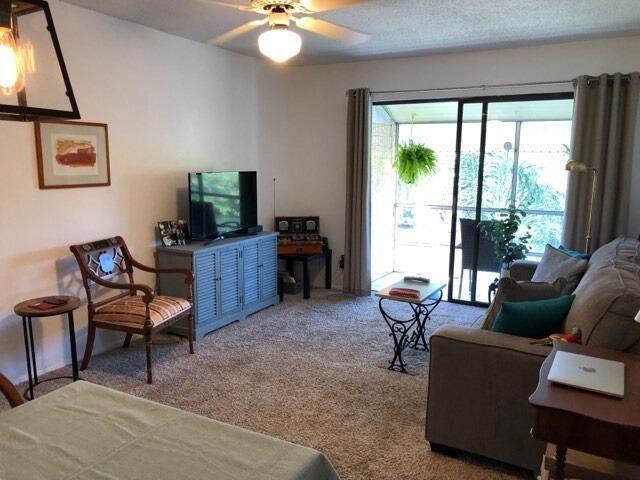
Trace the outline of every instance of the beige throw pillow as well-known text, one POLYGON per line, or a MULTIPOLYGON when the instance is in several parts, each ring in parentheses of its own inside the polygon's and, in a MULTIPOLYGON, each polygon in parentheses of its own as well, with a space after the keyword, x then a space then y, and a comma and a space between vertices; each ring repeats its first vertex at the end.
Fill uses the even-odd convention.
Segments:
POLYGON ((573 257, 562 251, 547 244, 542 258, 531 280, 534 282, 545 282, 549 283, 564 277, 567 281, 563 295, 571 294, 575 290, 586 270, 588 265, 588 260, 573 257))
POLYGON ((623 351, 630 349, 640 340, 640 325, 633 320, 640 308, 640 265, 623 257, 615 257, 597 266, 591 267, 575 291, 576 296, 565 322, 565 332, 574 327, 580 327, 583 333, 582 340, 583 344, 623 351))
POLYGON ((495 297, 486 314, 481 329, 491 329, 496 318, 504 302, 534 301, 550 299, 559 297, 566 288, 567 281, 563 278, 558 279, 552 283, 542 282, 518 282, 510 278, 502 278, 499 282, 498 290, 495 297))

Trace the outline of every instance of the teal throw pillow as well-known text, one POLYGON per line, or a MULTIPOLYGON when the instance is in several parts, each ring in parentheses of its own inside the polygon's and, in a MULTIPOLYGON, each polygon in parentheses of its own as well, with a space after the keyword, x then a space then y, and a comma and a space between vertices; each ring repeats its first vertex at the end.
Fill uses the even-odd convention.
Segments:
POLYGON ((572 257, 580 259, 584 259, 588 260, 590 259, 592 255, 590 254, 578 252, 579 251, 568 249, 561 245, 557 248, 566 254, 572 257))
POLYGON ((530 338, 543 338, 559 332, 576 295, 567 295, 556 298, 536 301, 508 302, 503 303, 502 307, 492 327, 492 331, 530 338))

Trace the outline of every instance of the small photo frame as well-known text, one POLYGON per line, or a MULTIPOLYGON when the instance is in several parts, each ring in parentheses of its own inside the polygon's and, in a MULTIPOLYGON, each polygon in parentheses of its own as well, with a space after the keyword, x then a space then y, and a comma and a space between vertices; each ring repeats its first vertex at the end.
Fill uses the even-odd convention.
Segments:
POLYGON ((171 221, 166 221, 158 222, 158 228, 162 245, 167 246, 186 245, 189 239, 188 223, 184 220, 173 220, 171 221))
POLYGON ((110 170, 108 136, 107 124, 48 120, 35 123, 36 152, 37 156, 39 185, 40 189, 70 188, 110 186, 110 170))

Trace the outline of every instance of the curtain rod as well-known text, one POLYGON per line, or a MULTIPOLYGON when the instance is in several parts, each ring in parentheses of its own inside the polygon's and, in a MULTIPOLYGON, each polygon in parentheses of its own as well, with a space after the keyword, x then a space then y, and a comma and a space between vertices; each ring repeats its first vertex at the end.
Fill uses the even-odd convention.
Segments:
MULTIPOLYGON (((587 83, 591 83, 596 82, 601 80, 601 76, 588 76, 587 81, 587 83)), ((624 75, 620 75, 621 80, 625 81, 629 81, 631 79, 631 75, 629 74, 622 74, 624 75)), ((616 75, 608 75, 606 80, 610 81, 614 79, 616 75)), ((576 83, 576 80, 573 80, 574 84, 576 83)))
MULTIPOLYGON (((476 89, 480 89, 484 90, 489 89, 521 87, 538 86, 545 86, 571 84, 575 84, 577 80, 564 80, 540 82, 534 82, 518 83, 491 85, 482 85, 459 87, 447 87, 427 89, 399 90, 371 91, 371 94, 384 94, 407 93, 423 93, 449 91, 455 91, 476 89)), ((601 77, 599 76, 590 76, 586 82, 595 82, 600 81, 601 77)), ((620 76, 622 80, 626 81, 630 80, 631 76, 626 74, 620 76)), ((608 75, 607 80, 612 80, 616 77, 613 75, 608 75)))
POLYGON ((384 94, 407 93, 426 93, 430 92, 453 91, 476 89, 482 89, 507 88, 516 87, 541 86, 571 84, 573 80, 561 80, 559 81, 536 82, 518 83, 495 85, 482 85, 459 87, 449 87, 426 89, 402 90, 372 91, 371 94, 384 94))
MULTIPOLYGON (((510 83, 512 84, 483 85, 456 87, 446 87, 426 89, 392 90, 371 91, 370 94, 390 94, 413 93, 446 92, 449 91, 458 91, 476 89, 483 89, 481 90, 491 89, 538 86, 546 86, 570 84, 575 85, 576 83, 576 79, 571 80, 563 80, 540 82, 510 83)), ((600 76, 590 76, 587 81, 588 83, 600 81, 600 76)), ((631 80, 631 75, 625 74, 621 75, 621 79, 627 81, 631 80)), ((614 75, 608 75, 608 80, 614 79, 614 75)), ((350 90, 347 90, 347 95, 350 90)))

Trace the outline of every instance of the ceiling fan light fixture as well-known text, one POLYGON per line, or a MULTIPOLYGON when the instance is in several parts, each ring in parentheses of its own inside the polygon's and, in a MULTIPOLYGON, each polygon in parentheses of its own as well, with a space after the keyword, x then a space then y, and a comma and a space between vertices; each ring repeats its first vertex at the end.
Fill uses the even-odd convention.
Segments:
POLYGON ((302 42, 301 38, 297 33, 292 31, 285 26, 275 25, 270 30, 266 31, 259 36, 258 43, 260 52, 267 57, 278 63, 283 63, 299 54, 301 49, 302 42))

